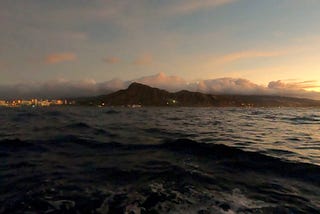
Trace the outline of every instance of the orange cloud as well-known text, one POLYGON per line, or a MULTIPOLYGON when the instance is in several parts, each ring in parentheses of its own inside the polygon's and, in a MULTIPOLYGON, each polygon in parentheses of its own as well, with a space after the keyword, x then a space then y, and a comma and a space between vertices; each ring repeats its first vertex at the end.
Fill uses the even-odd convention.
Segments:
POLYGON ((77 57, 74 53, 64 52, 66 53, 54 53, 49 55, 45 58, 45 62, 48 64, 54 64, 70 61, 74 61, 78 58, 77 57))
POLYGON ((133 63, 136 65, 148 65, 153 64, 153 60, 154 62, 152 55, 148 54, 146 54, 141 56, 135 60, 134 61, 133 63))
POLYGON ((279 56, 284 54, 284 52, 282 51, 244 51, 242 52, 237 52, 226 55, 223 56, 217 59, 217 63, 219 64, 223 64, 239 60, 246 59, 258 58, 269 57, 274 57, 279 56))
POLYGON ((154 87, 165 89, 171 91, 176 91, 180 89, 183 89, 187 87, 187 83, 183 78, 176 76, 167 76, 165 73, 161 72, 155 75, 143 77, 138 79, 134 80, 134 82, 138 82, 144 84, 154 87))
POLYGON ((104 58, 103 61, 110 64, 115 64, 120 62, 121 61, 120 58, 112 56, 110 57, 104 58))

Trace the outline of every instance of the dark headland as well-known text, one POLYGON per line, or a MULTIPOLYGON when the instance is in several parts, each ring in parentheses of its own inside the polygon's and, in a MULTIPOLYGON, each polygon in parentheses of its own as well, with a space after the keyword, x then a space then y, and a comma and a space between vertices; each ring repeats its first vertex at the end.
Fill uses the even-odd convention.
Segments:
POLYGON ((127 89, 121 90, 110 94, 93 97, 81 98, 76 99, 76 105, 83 105, 106 106, 168 106, 191 107, 320 107, 320 101, 316 100, 288 97, 261 95, 214 95, 197 92, 193 92, 185 90, 173 93, 161 89, 155 88, 139 83, 132 83, 127 89))

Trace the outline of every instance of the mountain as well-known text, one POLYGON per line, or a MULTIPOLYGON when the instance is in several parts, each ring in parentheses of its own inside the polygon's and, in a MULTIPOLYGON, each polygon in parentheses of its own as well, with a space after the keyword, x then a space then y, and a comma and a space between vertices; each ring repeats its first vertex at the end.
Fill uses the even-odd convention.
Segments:
POLYGON ((93 105, 116 106, 130 106, 134 105, 149 106, 175 106, 198 107, 208 107, 212 106, 219 107, 320 107, 320 101, 288 97, 272 96, 244 95, 211 95, 198 92, 192 92, 185 90, 173 93, 163 90, 138 83, 133 83, 126 89, 122 90, 106 95, 77 100, 77 104, 82 105, 93 105))

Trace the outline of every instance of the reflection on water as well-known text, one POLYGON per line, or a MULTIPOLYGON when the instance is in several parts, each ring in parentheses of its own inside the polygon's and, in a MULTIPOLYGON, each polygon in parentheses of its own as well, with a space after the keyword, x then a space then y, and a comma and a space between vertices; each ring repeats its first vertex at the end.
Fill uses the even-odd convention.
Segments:
POLYGON ((87 139, 106 141, 113 141, 129 143, 145 143, 150 144, 160 142, 164 139, 186 138, 205 143, 219 143, 240 148, 251 151, 256 151, 277 157, 281 154, 280 158, 284 158, 301 162, 308 162, 320 165, 320 109, 308 108, 255 108, 250 109, 238 108, 142 108, 138 109, 118 108, 58 108, 56 109, 2 109, 0 117, 2 121, 2 131, 0 135, 1 139, 10 139, 17 138, 35 140, 44 140, 59 136, 64 137, 66 133, 87 139))
POLYGON ((312 108, 251 108, 140 108, 136 109, 122 108, 95 108, 74 107, 70 108, 37 108, 1 109, 0 114, 1 131, 0 136, 0 213, 22 213, 26 212, 47 213, 169 213, 198 213, 300 213, 317 213, 320 208, 320 110, 312 108))

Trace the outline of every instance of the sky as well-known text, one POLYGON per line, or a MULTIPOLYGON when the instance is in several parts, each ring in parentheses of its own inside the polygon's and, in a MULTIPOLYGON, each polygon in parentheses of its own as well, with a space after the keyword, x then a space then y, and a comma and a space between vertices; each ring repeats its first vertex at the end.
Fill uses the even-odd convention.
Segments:
POLYGON ((82 93, 102 93, 116 83, 116 88, 128 81, 140 80, 153 77, 153 85, 166 87, 160 83, 169 77, 178 81, 170 85, 167 89, 193 88, 189 85, 199 84, 192 89, 208 92, 230 92, 230 84, 234 86, 243 81, 234 93, 248 91, 247 85, 251 85, 255 93, 271 89, 297 91, 315 95, 314 98, 320 98, 315 91, 320 92, 320 30, 318 22, 320 18, 320 1, 316 0, 154 0, 32 0, 25 1, 16 0, 0 0, 0 96, 27 93, 31 94, 45 90, 61 95, 70 88, 82 93), (249 84, 242 87, 244 82, 249 84))

